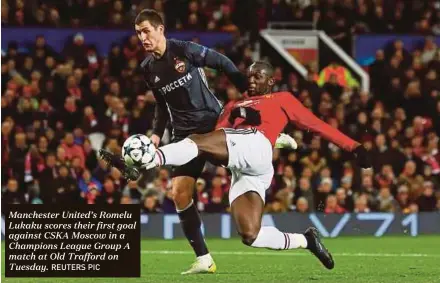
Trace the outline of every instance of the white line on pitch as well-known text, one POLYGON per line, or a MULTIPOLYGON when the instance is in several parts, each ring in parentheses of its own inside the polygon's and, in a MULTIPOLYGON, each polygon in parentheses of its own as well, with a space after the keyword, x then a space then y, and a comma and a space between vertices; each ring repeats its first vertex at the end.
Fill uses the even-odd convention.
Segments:
MULTIPOLYGON (((350 257, 425 257, 440 258, 440 254, 431 254, 409 253, 394 254, 390 253, 332 253, 333 256, 350 257)), ((289 252, 283 251, 275 252, 251 252, 229 251, 221 251, 215 252, 215 251, 211 254, 218 255, 241 255, 248 256, 246 255, 273 256, 309 256, 309 253, 289 252)), ((191 255, 195 253, 188 251, 164 250, 142 250, 141 253, 144 254, 159 254, 165 255, 170 254, 179 255, 191 255)), ((5 253, 5 250, 2 250, 2 253, 5 253)))
MULTIPOLYGON (((352 257, 440 257, 440 254, 431 254, 409 253, 398 253, 394 254, 390 253, 332 253, 333 256, 352 257)), ((272 256, 309 256, 309 253, 287 252, 251 252, 229 251, 221 251, 215 252, 215 251, 211 254, 218 255, 249 255, 272 256)), ((191 251, 157 250, 142 250, 141 252, 144 254, 181 254, 185 255, 194 253, 191 251)))

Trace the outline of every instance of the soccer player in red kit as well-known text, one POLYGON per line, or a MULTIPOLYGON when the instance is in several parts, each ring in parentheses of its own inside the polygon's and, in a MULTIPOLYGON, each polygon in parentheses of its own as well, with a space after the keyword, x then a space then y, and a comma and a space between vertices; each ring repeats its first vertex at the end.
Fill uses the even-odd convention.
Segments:
POLYGON ((164 146, 157 149, 154 162, 146 166, 147 169, 163 165, 182 165, 201 155, 205 156, 212 163, 225 166, 231 170, 232 176, 231 187, 229 191, 229 198, 232 214, 243 243, 253 247, 275 249, 275 250, 303 248, 308 249, 319 259, 326 268, 331 269, 335 266, 331 255, 323 245, 318 235, 316 228, 308 228, 303 234, 282 232, 274 227, 261 227, 261 223, 265 200, 265 192, 269 187, 273 178, 272 153, 278 136, 288 123, 292 123, 304 129, 313 131, 347 151, 352 152, 362 168, 371 168, 368 153, 362 145, 348 137, 336 129, 319 119, 298 101, 292 94, 287 92, 271 93, 274 80, 272 76, 273 70, 270 64, 263 62, 257 62, 248 67, 248 98, 238 102, 230 109, 222 114, 215 131, 206 134, 192 135, 182 141, 164 146))

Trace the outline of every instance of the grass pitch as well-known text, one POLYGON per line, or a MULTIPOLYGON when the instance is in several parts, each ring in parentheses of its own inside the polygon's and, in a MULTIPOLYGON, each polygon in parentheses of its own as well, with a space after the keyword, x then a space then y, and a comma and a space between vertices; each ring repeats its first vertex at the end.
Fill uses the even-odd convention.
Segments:
POLYGON ((376 283, 385 282, 395 283, 400 282, 440 282, 440 236, 420 236, 418 237, 342 237, 334 239, 323 239, 326 245, 332 253, 336 262, 335 269, 328 271, 320 264, 318 260, 307 251, 302 250, 284 251, 273 251, 246 247, 237 239, 226 240, 216 239, 207 239, 208 246, 217 264, 217 274, 180 276, 180 272, 186 270, 195 259, 188 243, 184 240, 142 240, 141 269, 141 278, 4 278, 4 241, 2 245, 3 253, 2 282, 19 283, 65 283, 89 283, 108 282, 112 283, 131 282, 139 283, 150 282, 256 282, 319 282, 332 283, 353 282, 357 283, 366 282, 376 283))

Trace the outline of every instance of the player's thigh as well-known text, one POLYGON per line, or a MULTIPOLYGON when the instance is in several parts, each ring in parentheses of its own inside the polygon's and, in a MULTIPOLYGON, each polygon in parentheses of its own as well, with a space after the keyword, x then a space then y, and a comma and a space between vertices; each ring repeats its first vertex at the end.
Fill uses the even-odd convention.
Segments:
POLYGON ((260 198, 263 204, 265 203, 266 190, 269 188, 272 181, 273 175, 273 169, 269 171, 265 174, 259 175, 248 175, 243 173, 238 170, 231 169, 232 178, 231 181, 231 186, 229 190, 228 196, 231 207, 237 198, 251 191, 256 192, 260 198))
POLYGON ((261 133, 255 129, 224 129, 226 136, 226 140, 229 154, 228 167, 232 169, 237 170, 249 175, 263 175, 272 170, 272 146, 269 140, 261 133))
POLYGON ((188 137, 196 143, 201 154, 203 156, 208 160, 213 163, 217 165, 227 165, 228 159, 228 149, 226 143, 226 136, 224 131, 220 130, 217 130, 212 132, 204 134, 195 134, 188 137))
POLYGON ((256 237, 261 227, 261 221, 264 208, 264 203, 259 194, 255 191, 247 191, 247 192, 239 196, 235 199, 231 205, 231 213, 233 217, 237 230, 239 234, 245 237, 252 238, 256 237))

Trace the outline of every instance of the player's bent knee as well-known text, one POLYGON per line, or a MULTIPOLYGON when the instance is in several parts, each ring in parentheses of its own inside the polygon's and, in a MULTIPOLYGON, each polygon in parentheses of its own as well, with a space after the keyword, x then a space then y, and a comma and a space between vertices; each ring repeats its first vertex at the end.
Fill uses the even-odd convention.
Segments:
POLYGON ((244 232, 241 232, 240 234, 242 241, 242 243, 248 246, 251 246, 256 239, 258 235, 258 231, 248 231, 244 232))
POLYGON ((187 206, 191 201, 192 197, 190 193, 182 190, 173 190, 172 193, 172 198, 175 204, 180 208, 187 206))
POLYGON ((188 206, 192 199, 192 191, 191 187, 190 187, 183 183, 184 184, 173 184, 172 191, 172 198, 177 207, 177 208, 182 209, 188 206))

